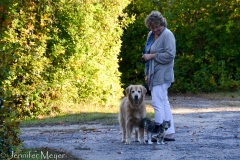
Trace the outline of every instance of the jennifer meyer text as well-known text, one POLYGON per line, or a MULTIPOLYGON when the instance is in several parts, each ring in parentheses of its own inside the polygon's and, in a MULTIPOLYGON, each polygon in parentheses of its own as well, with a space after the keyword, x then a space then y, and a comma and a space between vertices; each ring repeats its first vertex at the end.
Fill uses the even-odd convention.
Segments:
POLYGON ((27 152, 23 154, 19 153, 20 154, 14 154, 12 151, 12 157, 10 158, 23 159, 35 159, 42 160, 46 159, 47 160, 52 159, 50 160, 54 159, 57 160, 65 158, 66 154, 59 154, 61 153, 56 154, 50 153, 47 151, 40 151, 40 153, 35 151, 35 152, 30 151, 28 152, 27 152))

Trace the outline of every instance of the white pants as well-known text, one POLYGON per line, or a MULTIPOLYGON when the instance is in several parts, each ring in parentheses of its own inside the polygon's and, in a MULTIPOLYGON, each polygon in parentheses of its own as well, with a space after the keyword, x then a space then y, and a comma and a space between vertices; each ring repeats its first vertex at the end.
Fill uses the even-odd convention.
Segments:
POLYGON ((151 93, 152 97, 152 105, 154 109, 154 114, 155 122, 162 124, 163 120, 167 120, 165 121, 171 120, 171 127, 167 130, 167 134, 171 134, 176 132, 175 131, 173 117, 168 98, 168 88, 172 85, 169 83, 163 83, 165 84, 153 86, 151 93))

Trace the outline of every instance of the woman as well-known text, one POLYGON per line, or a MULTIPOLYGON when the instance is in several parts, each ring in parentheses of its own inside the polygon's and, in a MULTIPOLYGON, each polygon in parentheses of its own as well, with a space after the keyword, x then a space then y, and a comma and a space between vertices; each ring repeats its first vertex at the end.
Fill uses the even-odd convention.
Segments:
POLYGON ((152 11, 145 20, 145 26, 151 30, 148 34, 147 40, 142 58, 146 61, 145 70, 146 75, 145 80, 148 84, 150 91, 151 89, 152 101, 152 105, 154 109, 154 116, 156 124, 155 130, 157 130, 162 122, 166 119, 166 121, 171 120, 171 127, 167 130, 167 134, 165 137, 165 141, 175 141, 174 136, 175 131, 173 117, 168 99, 168 89, 171 85, 174 80, 174 73, 173 69, 174 65, 174 60, 176 53, 176 47, 175 38, 173 34, 170 30, 166 28, 167 24, 166 20, 159 11, 152 11))

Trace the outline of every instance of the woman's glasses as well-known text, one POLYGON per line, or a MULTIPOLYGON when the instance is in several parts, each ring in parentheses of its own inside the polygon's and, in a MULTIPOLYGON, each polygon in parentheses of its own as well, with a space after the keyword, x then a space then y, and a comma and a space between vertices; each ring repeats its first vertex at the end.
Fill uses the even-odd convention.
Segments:
POLYGON ((157 26, 159 27, 150 27, 151 32, 152 31, 156 31, 161 30, 161 26, 157 26))

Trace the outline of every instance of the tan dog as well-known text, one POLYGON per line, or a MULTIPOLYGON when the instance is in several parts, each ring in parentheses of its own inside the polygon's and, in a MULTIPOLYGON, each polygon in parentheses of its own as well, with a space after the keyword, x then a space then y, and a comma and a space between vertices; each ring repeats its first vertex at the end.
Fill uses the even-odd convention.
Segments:
POLYGON ((130 86, 126 88, 125 93, 126 91, 126 97, 123 98, 121 104, 120 103, 119 121, 122 132, 122 142, 126 144, 130 144, 131 142, 131 135, 135 129, 135 141, 139 141, 141 143, 139 144, 144 144, 144 128, 140 127, 141 123, 141 121, 145 116, 146 118, 146 108, 144 100, 145 99, 145 95, 147 91, 145 87, 141 85, 130 85, 130 86))

